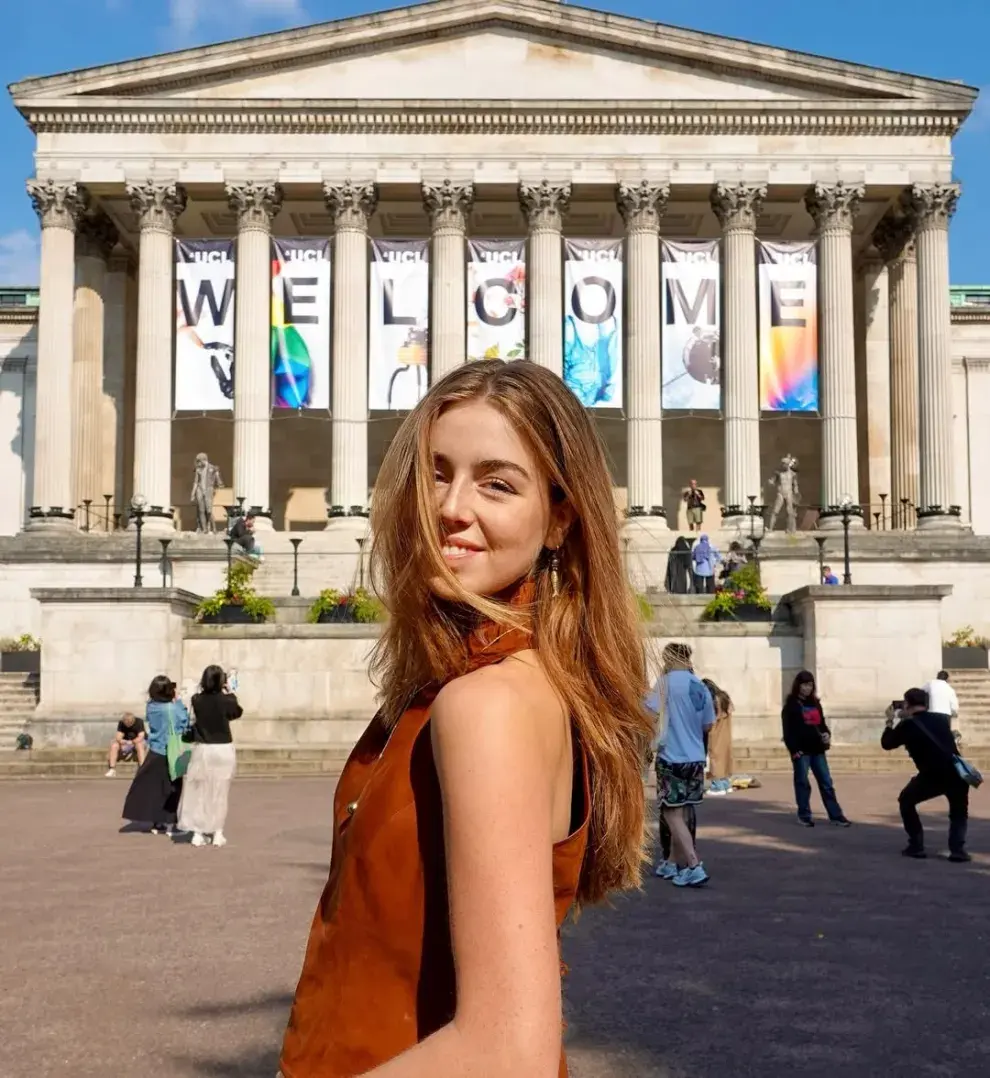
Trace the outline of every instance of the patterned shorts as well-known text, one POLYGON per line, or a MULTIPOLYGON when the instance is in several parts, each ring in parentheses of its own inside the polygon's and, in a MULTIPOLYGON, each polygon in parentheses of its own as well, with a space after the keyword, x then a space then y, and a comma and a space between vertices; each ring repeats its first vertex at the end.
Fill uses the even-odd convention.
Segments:
POLYGON ((688 763, 670 763, 657 756, 656 765, 658 804, 672 808, 700 804, 704 796, 704 762, 688 763))

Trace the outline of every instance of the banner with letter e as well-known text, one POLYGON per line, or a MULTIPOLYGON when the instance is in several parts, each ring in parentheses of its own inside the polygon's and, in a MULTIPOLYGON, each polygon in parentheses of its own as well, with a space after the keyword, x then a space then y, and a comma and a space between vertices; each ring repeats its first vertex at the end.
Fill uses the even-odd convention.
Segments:
POLYGON ((778 412, 816 412, 819 407, 817 290, 817 249, 814 241, 778 243, 759 241, 758 245, 759 283, 759 365, 761 410, 778 412))
POLYGON ((176 273, 175 397, 174 404, 175 411, 232 410, 234 391, 234 338, 235 248, 233 240, 213 239, 176 239, 175 244, 176 273))
POLYGON ((403 240, 374 239, 371 244, 372 252, 369 311, 369 408, 380 410, 407 410, 413 408, 425 394, 428 386, 429 277, 429 241, 425 239, 403 240))
POLYGON ((330 240, 322 238, 276 238, 272 245, 271 351, 272 355, 272 403, 275 408, 330 408, 331 292, 330 240))
POLYGON ((721 407, 720 278, 719 240, 675 241, 661 240, 662 300, 662 377, 661 404, 664 409, 717 410, 721 407))
POLYGON ((622 368, 623 364, 623 244, 621 240, 583 239, 566 239, 565 243, 563 376, 565 383, 585 406, 619 408, 623 406, 622 368))
POLYGON ((523 358, 526 352, 526 292, 525 240, 472 240, 468 241, 467 286, 467 361, 486 359, 509 360, 523 358))

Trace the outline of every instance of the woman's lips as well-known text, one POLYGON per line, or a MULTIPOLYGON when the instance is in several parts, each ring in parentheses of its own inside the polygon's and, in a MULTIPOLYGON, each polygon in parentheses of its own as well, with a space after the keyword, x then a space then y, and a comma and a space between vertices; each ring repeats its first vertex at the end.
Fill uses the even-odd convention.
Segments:
POLYGON ((480 550, 448 543, 442 547, 442 555, 445 561, 449 563, 460 563, 480 553, 480 550))

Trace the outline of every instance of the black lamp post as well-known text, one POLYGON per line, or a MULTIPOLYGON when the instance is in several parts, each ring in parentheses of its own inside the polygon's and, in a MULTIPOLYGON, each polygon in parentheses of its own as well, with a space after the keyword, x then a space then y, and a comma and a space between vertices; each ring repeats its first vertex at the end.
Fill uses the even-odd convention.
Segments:
POLYGON ((302 541, 302 538, 291 538, 290 542, 293 548, 293 585, 291 591, 292 596, 297 597, 301 594, 298 584, 298 555, 299 547, 302 541))
POLYGON ((163 538, 159 540, 162 550, 161 570, 162 584, 163 589, 168 588, 168 579, 170 568, 167 552, 172 540, 167 538, 163 538))
POLYGON ((226 594, 228 599, 231 598, 232 592, 231 582, 232 560, 232 548, 234 543, 234 539, 228 536, 223 539, 227 548, 227 570, 226 568, 227 579, 226 594))
POLYGON ((134 588, 143 587, 142 566, 142 534, 144 519, 146 512, 146 499, 139 494, 132 497, 131 511, 135 524, 136 543, 135 548, 135 567, 134 588))
POLYGON ((355 539, 359 548, 359 588, 364 589, 365 583, 364 553, 364 548, 368 538, 366 536, 355 539))
POLYGON ((111 504, 113 496, 112 494, 104 494, 103 497, 105 501, 105 527, 107 532, 110 532, 111 510, 111 504))
POLYGON ((824 583, 824 564, 826 537, 820 535, 815 537, 815 541, 818 547, 819 583, 820 584, 824 583))
POLYGON ((901 508, 901 517, 900 526, 902 530, 908 530, 908 508, 910 500, 906 497, 902 497, 900 500, 901 508))
POLYGON ((83 531, 87 533, 91 530, 90 508, 92 504, 92 499, 83 499, 84 513, 84 522, 83 531))
POLYGON ((881 530, 887 530, 886 501, 889 495, 885 493, 880 493, 879 497, 881 501, 881 530))
POLYGON ((844 539, 844 564, 843 585, 851 585, 852 581, 850 563, 850 551, 849 534, 850 522, 853 514, 852 498, 848 495, 843 495, 841 503, 841 517, 844 539))
POLYGON ((873 514, 875 526, 875 530, 880 530, 880 526, 881 512, 874 512, 873 514))

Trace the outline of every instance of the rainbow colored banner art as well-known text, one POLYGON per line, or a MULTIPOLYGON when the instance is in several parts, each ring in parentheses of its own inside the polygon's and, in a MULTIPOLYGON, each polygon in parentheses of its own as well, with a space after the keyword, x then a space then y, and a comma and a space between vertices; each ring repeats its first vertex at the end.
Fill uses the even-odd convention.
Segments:
POLYGON ((330 409, 331 289, 330 241, 323 238, 278 238, 273 241, 272 252, 271 348, 272 354, 272 402, 274 408, 295 408, 330 409))
POLYGON ((817 253, 815 242, 796 242, 782 243, 758 242, 759 281, 759 361, 761 410, 776 412, 816 412, 819 408, 817 288, 817 253))

